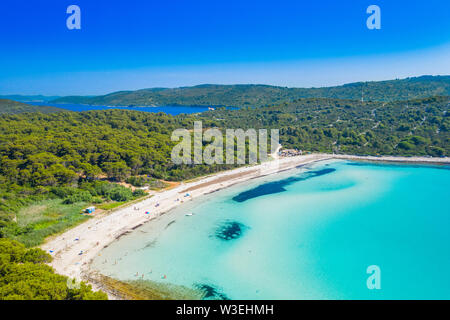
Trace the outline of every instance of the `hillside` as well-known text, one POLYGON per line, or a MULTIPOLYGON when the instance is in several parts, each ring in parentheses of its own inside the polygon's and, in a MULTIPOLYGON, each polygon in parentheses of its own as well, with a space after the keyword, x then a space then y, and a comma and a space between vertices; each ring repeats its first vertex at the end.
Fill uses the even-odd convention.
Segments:
POLYGON ((48 113, 66 111, 66 110, 54 107, 42 106, 36 106, 23 103, 11 100, 5 99, 0 99, 0 114, 16 114, 28 112, 37 112, 48 113))
POLYGON ((0 95, 0 99, 7 99, 22 102, 29 102, 33 101, 38 102, 46 102, 60 98, 62 97, 58 96, 54 96, 34 95, 0 95))
POLYGON ((369 155, 400 155, 407 156, 418 155, 441 156, 450 154, 450 97, 433 97, 408 101, 387 103, 379 102, 366 102, 320 98, 314 99, 300 99, 290 103, 284 103, 280 105, 258 108, 249 108, 237 110, 219 110, 201 113, 198 117, 211 121, 216 127, 247 128, 271 128, 280 129, 280 143, 285 147, 318 152, 369 155))
POLYGON ((120 105, 124 106, 131 105, 178 105, 231 106, 235 107, 254 106, 262 106, 292 101, 301 98, 327 98, 361 100, 362 95, 365 101, 390 101, 416 99, 434 96, 443 96, 450 95, 450 76, 424 76, 420 77, 397 80, 352 83, 340 86, 317 88, 292 88, 263 85, 213 85, 208 84, 191 87, 170 88, 156 88, 133 91, 121 91, 101 96, 91 97, 74 96, 61 98, 51 101, 55 103, 75 103, 97 105, 120 105))
POLYGON ((194 120, 203 120, 203 128, 279 128, 282 145, 310 151, 346 153, 350 154, 417 155, 441 156, 450 154, 450 97, 435 97, 423 99, 389 103, 331 99, 300 99, 293 102, 268 107, 210 111, 195 115, 182 115, 174 116, 127 110, 114 110, 54 113, 46 115, 31 113, 20 115, 5 115, 0 118, 0 175, 9 176, 4 181, 14 182, 20 185, 47 186, 74 182, 73 177, 105 175, 114 180, 122 180, 130 175, 146 174, 158 179, 177 180, 190 178, 225 168, 221 166, 178 166, 171 163, 170 152, 176 143, 170 140, 171 133, 178 128, 192 129, 194 120))

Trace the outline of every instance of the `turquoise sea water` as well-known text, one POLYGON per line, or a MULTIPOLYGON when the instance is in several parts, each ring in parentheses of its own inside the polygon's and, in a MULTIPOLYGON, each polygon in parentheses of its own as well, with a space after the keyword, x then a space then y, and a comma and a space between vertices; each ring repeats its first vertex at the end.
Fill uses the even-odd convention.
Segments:
POLYGON ((94 263, 94 267, 107 275, 123 280, 134 280, 144 275, 144 279, 204 289, 209 298, 252 299, 450 299, 450 167, 442 167, 371 164, 343 161, 329 161, 261 178, 214 193, 185 204, 134 231, 106 248, 94 263), (381 290, 368 290, 367 285, 367 266, 378 265, 381 271, 381 290))

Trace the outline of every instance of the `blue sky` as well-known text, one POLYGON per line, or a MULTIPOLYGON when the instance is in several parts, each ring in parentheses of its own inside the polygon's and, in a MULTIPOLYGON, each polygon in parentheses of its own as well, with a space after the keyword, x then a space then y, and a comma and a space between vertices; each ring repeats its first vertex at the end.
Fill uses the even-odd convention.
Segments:
POLYGON ((224 1, 208 0, 113 0, 29 0, 25 1, 1 0, 0 5, 0 94, 45 94, 49 95, 100 94, 116 91, 152 87, 172 87, 211 83, 227 84, 236 83, 258 83, 305 87, 335 85, 349 82, 400 78, 425 74, 450 74, 450 0, 324 0, 316 1, 286 0, 228 0, 224 1), (66 26, 66 9, 71 3, 81 7, 81 30, 68 30, 66 26), (366 26, 366 9, 371 3, 381 7, 381 30, 369 30, 366 26))

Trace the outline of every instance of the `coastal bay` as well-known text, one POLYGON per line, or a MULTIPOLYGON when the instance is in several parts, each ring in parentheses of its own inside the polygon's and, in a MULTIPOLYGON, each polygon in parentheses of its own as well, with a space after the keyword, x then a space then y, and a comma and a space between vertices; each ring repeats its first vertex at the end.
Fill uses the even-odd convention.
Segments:
MULTIPOLYGON (((329 160, 333 159, 333 155, 320 154, 281 159, 279 166, 270 168, 274 163, 268 163, 257 166, 241 168, 218 174, 181 185, 174 189, 163 192, 137 205, 138 210, 132 207, 119 210, 107 216, 95 218, 51 240, 44 245, 44 249, 54 251, 54 260, 51 265, 60 273, 83 280, 92 271, 90 265, 93 259, 98 258, 102 248, 109 246, 118 238, 123 236, 127 239, 127 234, 132 233, 135 229, 139 230, 147 225, 158 225, 157 230, 162 230, 161 225, 157 222, 161 215, 183 203, 186 203, 179 208, 186 208, 186 205, 190 205, 191 199, 195 199, 204 194, 210 194, 209 197, 215 196, 212 192, 229 187, 238 183, 244 183, 274 173, 319 161, 329 160), (146 210, 151 213, 146 215, 146 210), (186 198, 186 193, 190 194, 186 198)), ((377 158, 378 161, 408 161, 434 163, 449 163, 448 159, 444 158, 431 159, 427 158, 415 158, 407 159, 406 158, 377 158)), ((137 272, 133 270, 133 274, 137 272)))

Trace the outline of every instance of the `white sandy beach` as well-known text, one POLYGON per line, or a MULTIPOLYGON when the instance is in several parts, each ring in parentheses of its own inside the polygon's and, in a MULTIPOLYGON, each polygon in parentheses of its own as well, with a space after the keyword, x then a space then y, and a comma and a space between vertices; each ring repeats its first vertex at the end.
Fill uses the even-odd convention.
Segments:
POLYGON ((341 159, 398 162, 431 163, 437 163, 446 164, 450 163, 450 158, 404 157, 367 157, 325 154, 312 154, 285 158, 253 166, 249 166, 215 174, 189 183, 182 183, 175 188, 157 193, 152 197, 127 207, 118 209, 107 215, 100 215, 92 218, 82 224, 71 229, 60 235, 50 238, 41 248, 52 254, 53 260, 51 264, 56 272, 79 280, 86 280, 89 273, 89 266, 94 257, 100 254, 101 249, 108 245, 122 235, 133 230, 144 223, 148 222, 182 203, 212 192, 216 191, 247 180, 289 169, 314 162, 331 159, 341 159))

